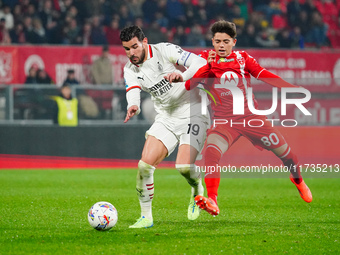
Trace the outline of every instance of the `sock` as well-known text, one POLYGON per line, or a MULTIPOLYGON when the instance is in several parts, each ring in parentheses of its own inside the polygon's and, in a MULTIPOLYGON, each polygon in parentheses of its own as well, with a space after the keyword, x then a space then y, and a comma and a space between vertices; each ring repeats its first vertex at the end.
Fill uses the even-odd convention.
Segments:
POLYGON ((137 184, 136 186, 137 194, 139 199, 141 210, 141 217, 143 216, 148 219, 153 220, 152 213, 152 201, 154 194, 154 181, 153 174, 156 168, 140 160, 138 164, 137 184))
POLYGON ((192 196, 201 195, 203 195, 204 190, 202 184, 199 168, 196 168, 195 164, 176 164, 176 168, 187 181, 192 188, 192 196))
POLYGON ((141 212, 141 217, 143 217, 143 216, 148 219, 153 220, 152 213, 152 201, 145 202, 141 201, 138 201, 140 202, 141 212))
POLYGON ((295 183, 300 184, 302 181, 303 180, 301 175, 300 168, 297 157, 291 150, 289 146, 288 146, 284 153, 279 156, 283 163, 290 171, 294 179, 295 183))
POLYGON ((209 144, 206 149, 205 156, 205 164, 206 168, 205 181, 208 197, 211 198, 217 205, 217 200, 219 184, 220 184, 220 173, 216 171, 213 172, 212 169, 216 170, 216 166, 217 166, 220 160, 222 155, 222 151, 215 145, 213 144, 209 144))

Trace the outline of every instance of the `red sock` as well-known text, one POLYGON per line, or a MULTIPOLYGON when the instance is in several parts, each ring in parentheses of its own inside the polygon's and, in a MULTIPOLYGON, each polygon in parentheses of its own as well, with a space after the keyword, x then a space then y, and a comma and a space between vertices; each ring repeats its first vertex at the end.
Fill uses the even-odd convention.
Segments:
POLYGON ((205 164, 206 168, 205 181, 208 197, 212 199, 217 205, 217 199, 218 191, 220 180, 220 173, 216 171, 212 172, 210 167, 214 167, 215 171, 222 155, 221 151, 217 146, 213 144, 209 144, 207 147, 205 154, 205 164))
POLYGON ((300 170, 300 166, 299 166, 297 157, 291 150, 289 146, 288 146, 284 153, 279 156, 285 166, 289 168, 291 173, 293 177, 295 182, 298 184, 302 182, 302 178, 300 170))

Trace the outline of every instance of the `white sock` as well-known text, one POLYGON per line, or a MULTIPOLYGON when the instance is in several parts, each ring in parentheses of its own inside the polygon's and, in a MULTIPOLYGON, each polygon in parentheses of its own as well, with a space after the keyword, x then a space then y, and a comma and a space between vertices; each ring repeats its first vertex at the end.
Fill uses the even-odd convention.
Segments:
POLYGON ((200 195, 203 196, 204 192, 204 188, 202 184, 202 180, 200 179, 199 178, 198 185, 196 187, 192 187, 192 196, 200 195))
POLYGON ((152 212, 152 201, 145 202, 141 201, 140 200, 141 213, 141 217, 143 217, 143 216, 148 219, 152 221, 153 221, 152 212))
POLYGON ((202 184, 202 182, 200 176, 200 172, 196 170, 195 164, 176 164, 176 169, 180 172, 182 176, 186 178, 187 182, 191 185, 192 189, 192 195, 194 196, 199 195, 203 195, 204 190, 202 184))
POLYGON ((138 166, 139 168, 137 178, 137 185, 138 197, 140 202, 141 212, 141 217, 145 216, 144 217, 150 220, 153 220, 152 213, 152 201, 154 194, 154 181, 153 174, 156 168, 140 160, 138 166))

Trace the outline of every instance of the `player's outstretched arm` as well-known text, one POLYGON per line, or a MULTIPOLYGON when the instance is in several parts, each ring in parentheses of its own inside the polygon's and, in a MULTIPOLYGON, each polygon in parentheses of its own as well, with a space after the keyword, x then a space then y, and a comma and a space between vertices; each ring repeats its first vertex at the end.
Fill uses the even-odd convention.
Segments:
POLYGON ((175 82, 176 80, 181 81, 182 78, 184 82, 192 78, 199 68, 206 64, 206 60, 193 53, 184 50, 179 46, 169 43, 161 43, 157 46, 165 59, 172 63, 180 66, 184 66, 186 69, 182 74, 181 72, 181 77, 177 75, 180 72, 176 72, 170 75, 174 77, 168 77, 168 80, 172 79, 172 82, 175 82))
POLYGON ((128 108, 125 120, 124 119, 124 123, 128 122, 130 118, 134 116, 138 112, 139 108, 137 105, 132 105, 132 106, 128 108))
POLYGON ((138 86, 129 86, 126 93, 127 104, 128 102, 127 110, 126 119, 125 117, 124 123, 126 123, 132 116, 137 115, 140 113, 140 103, 141 99, 140 98, 140 94, 141 88, 138 86))
POLYGON ((265 69, 263 69, 257 78, 262 81, 267 83, 271 85, 279 88, 288 87, 298 87, 284 80, 279 76, 272 73, 265 69))
POLYGON ((211 77, 210 71, 211 69, 211 65, 208 63, 200 68, 195 74, 192 78, 193 79, 188 80, 185 82, 185 86, 186 90, 190 90, 198 86, 202 80, 202 79, 211 77))
POLYGON ((190 90, 198 86, 202 80, 202 79, 207 78, 213 77, 212 73, 210 72, 211 68, 211 63, 215 61, 216 61, 216 52, 212 50, 208 51, 210 52, 205 51, 201 52, 202 57, 205 59, 206 59, 207 63, 200 68, 198 70, 190 80, 186 81, 185 85, 185 89, 190 90))
POLYGON ((244 55, 246 68, 253 77, 271 85, 275 87, 281 88, 286 87, 298 87, 284 80, 279 76, 267 70, 257 63, 257 61, 252 57, 245 52, 244 51, 240 53, 244 55))

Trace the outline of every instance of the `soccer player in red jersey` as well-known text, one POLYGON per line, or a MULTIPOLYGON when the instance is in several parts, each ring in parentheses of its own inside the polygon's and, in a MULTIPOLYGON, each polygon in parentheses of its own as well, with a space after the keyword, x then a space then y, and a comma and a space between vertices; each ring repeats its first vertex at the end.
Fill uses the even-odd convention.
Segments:
MULTIPOLYGON (((273 86, 281 88, 286 87, 296 87, 260 66, 254 58, 244 51, 233 51, 236 41, 236 24, 222 20, 212 24, 211 30, 213 35, 212 42, 215 50, 203 51, 200 55, 207 60, 207 64, 198 70, 193 78, 199 78, 200 82, 204 78, 214 78, 214 84, 206 84, 204 87, 219 99, 216 104, 212 103, 211 106, 214 113, 214 119, 227 119, 237 123, 249 123, 251 120, 264 123, 261 127, 252 127, 244 125, 214 125, 207 131, 207 136, 205 155, 205 166, 217 166, 223 154, 238 140, 240 136, 244 136, 253 143, 253 145, 260 149, 266 149, 271 151, 282 160, 283 164, 291 170, 290 179, 296 186, 303 200, 309 203, 312 201, 312 195, 308 187, 305 183, 301 175, 297 157, 286 142, 282 135, 265 116, 253 114, 248 107, 248 100, 251 100, 256 109, 257 103, 252 93, 252 98, 247 98, 247 91, 251 85, 249 80, 252 76, 273 86), (233 103, 232 86, 235 86, 242 91, 244 98, 244 115, 233 115, 233 103)), ((202 209, 213 215, 219 215, 219 210, 217 203, 218 188, 220 181, 220 173, 216 172, 212 173, 207 172, 205 180, 208 196, 208 198, 199 195, 195 197, 196 204, 202 209)), ((194 80, 188 80, 185 85, 188 90, 196 87, 199 83, 194 80)))

